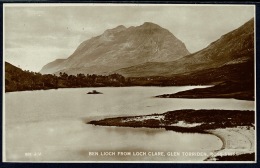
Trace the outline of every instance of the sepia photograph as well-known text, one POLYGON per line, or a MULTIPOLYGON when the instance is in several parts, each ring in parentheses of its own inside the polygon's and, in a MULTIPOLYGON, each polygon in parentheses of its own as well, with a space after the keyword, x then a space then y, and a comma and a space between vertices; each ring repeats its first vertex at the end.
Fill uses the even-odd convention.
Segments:
POLYGON ((81 3, 3 3, 3 79, 2 158, 3 162, 42 163, 62 163, 67 162, 100 163, 256 163, 256 106, 255 19, 255 5, 241 4, 153 4, 81 3))

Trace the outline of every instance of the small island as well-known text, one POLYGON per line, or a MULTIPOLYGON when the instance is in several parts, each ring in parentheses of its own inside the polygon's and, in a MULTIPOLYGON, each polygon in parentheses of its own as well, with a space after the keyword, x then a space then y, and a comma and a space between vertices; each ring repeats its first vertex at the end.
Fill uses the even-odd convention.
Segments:
POLYGON ((89 92, 86 94, 104 94, 95 90, 91 91, 93 92, 89 92))

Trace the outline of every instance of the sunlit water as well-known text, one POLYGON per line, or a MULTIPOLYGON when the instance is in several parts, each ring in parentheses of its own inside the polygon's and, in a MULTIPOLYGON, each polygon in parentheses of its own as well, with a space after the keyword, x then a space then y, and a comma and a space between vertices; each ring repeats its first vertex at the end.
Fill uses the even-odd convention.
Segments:
POLYGON ((5 100, 5 148, 7 161, 183 161, 196 161, 205 159, 207 156, 188 156, 181 153, 185 151, 188 152, 196 151, 209 153, 211 151, 221 148, 222 144, 219 138, 213 135, 205 134, 196 134, 178 133, 162 129, 105 127, 86 124, 86 122, 107 117, 126 116, 159 113, 180 109, 213 109, 254 110, 254 102, 229 99, 175 99, 153 98, 157 95, 172 93, 189 89, 195 87, 124 87, 120 88, 90 88, 64 89, 41 91, 30 91, 10 93, 6 93, 5 100), (85 94, 94 89, 95 89, 105 94, 91 95, 85 94), (151 156, 149 152, 164 152, 165 156, 151 156), (113 156, 101 156, 101 153, 111 151, 117 154, 113 156), (146 156, 137 157, 132 155, 135 152, 146 152, 146 156), (131 152, 131 156, 119 156, 117 152, 131 152), (179 152, 180 156, 168 156, 169 152, 179 152), (90 152, 98 152, 98 156, 89 156, 90 152))

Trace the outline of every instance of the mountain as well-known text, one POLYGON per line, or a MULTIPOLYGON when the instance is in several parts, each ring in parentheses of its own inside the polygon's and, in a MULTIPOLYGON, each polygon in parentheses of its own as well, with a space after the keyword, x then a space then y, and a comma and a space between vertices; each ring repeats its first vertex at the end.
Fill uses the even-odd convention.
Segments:
POLYGON ((52 73, 65 72, 69 74, 76 74, 80 73, 89 74, 101 74, 108 73, 115 70, 140 64, 140 63, 153 62, 167 62, 176 60, 186 55, 190 54, 183 43, 172 34, 172 33, 156 24, 148 22, 143 23, 145 24, 135 27, 131 27, 127 28, 121 25, 113 29, 106 30, 102 35, 92 38, 81 43, 71 56, 64 60, 57 60, 44 66, 40 72, 44 74, 47 73, 52 73))
POLYGON ((46 74, 56 72, 60 69, 57 69, 57 68, 62 62, 66 60, 67 59, 56 59, 56 60, 47 64, 42 68, 41 73, 46 74))
MULTIPOLYGON (((156 62, 151 62, 140 64, 136 66, 132 66, 115 71, 117 73, 121 74, 125 76, 137 77, 146 76, 165 76, 184 75, 188 75, 192 77, 191 73, 202 71, 205 75, 205 70, 215 68, 220 68, 224 66, 235 65, 247 62, 253 63, 254 57, 254 19, 252 19, 237 29, 230 32, 222 36, 221 38, 214 42, 204 49, 193 54, 191 54, 174 61, 160 63, 156 62)), ((252 63, 252 73, 254 67, 252 63)), ((208 76, 203 76, 205 78, 208 76)))

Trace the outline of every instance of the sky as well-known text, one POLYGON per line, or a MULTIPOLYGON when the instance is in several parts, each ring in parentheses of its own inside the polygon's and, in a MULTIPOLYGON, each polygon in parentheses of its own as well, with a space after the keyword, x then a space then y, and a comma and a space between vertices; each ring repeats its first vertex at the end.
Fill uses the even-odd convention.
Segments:
POLYGON ((9 4, 4 7, 4 60, 23 69, 38 72, 46 64, 60 58, 68 58, 82 42, 96 36, 100 35, 106 30, 122 25, 128 27, 141 25, 145 22, 152 22, 161 26, 167 29, 185 44, 188 50, 192 53, 200 50, 206 47, 212 42, 218 39, 223 35, 239 27, 249 20, 254 17, 254 6, 228 5, 217 6, 215 5, 190 5, 186 6, 182 5, 130 5, 124 4, 118 5, 98 4, 63 4, 63 6, 56 4, 39 4, 35 5, 29 4, 9 4))

